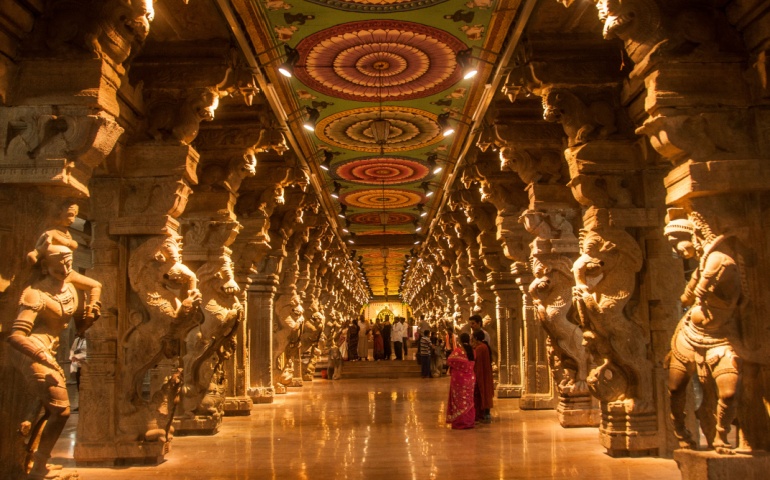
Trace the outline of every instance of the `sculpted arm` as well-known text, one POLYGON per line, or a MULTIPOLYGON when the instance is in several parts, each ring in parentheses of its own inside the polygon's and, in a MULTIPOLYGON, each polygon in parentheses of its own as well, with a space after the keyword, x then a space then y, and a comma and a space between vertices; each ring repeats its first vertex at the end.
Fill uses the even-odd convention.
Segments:
POLYGON ((32 290, 27 290, 22 294, 21 305, 17 317, 12 326, 11 333, 7 341, 11 347, 35 361, 54 366, 56 362, 42 347, 31 340, 29 336, 34 326, 38 313, 43 307, 39 292, 32 290))

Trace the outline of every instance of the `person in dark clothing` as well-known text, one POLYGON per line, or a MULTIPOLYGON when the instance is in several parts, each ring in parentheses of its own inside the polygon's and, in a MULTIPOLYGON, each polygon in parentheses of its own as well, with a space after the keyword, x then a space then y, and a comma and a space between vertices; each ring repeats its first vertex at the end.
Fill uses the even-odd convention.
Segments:
POLYGON ((492 371, 491 354, 491 350, 488 344, 485 340, 485 332, 479 329, 473 332, 473 336, 472 345, 474 349, 475 362, 474 366, 475 380, 474 398, 475 412, 475 420, 484 423, 491 423, 491 417, 490 410, 493 404, 494 390, 492 371))
POLYGON ((422 378, 431 378, 431 358, 432 346, 430 338, 430 330, 424 330, 420 338, 419 347, 418 351, 421 367, 421 374, 422 378))
POLYGON ((391 360, 391 353, 392 355, 391 346, 391 338, 392 326, 390 320, 390 315, 385 316, 385 321, 382 327, 382 334, 384 345, 384 360, 391 360))

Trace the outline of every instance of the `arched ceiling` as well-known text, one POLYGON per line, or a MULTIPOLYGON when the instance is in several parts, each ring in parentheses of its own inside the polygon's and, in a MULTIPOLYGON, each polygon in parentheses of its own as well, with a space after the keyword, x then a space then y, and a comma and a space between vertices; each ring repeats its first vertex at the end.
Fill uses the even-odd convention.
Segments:
POLYGON ((320 184, 325 185, 328 204, 339 213, 336 224, 362 266, 374 297, 397 296, 406 258, 433 217, 451 166, 455 163, 471 117, 495 61, 479 63, 480 75, 465 81, 456 54, 473 47, 473 56, 495 60, 502 47, 519 1, 491 0, 251 0, 247 15, 241 15, 265 75, 281 100, 291 131, 299 141, 320 184), (370 123, 379 117, 390 121, 387 143, 377 144, 370 123), (286 79, 276 69, 287 58, 285 45, 297 51, 292 78, 286 79), (311 134, 301 129, 310 108, 321 113, 311 134), (448 115, 458 134, 444 138, 440 119, 448 115), (327 170, 321 167, 326 158, 333 158, 327 170))

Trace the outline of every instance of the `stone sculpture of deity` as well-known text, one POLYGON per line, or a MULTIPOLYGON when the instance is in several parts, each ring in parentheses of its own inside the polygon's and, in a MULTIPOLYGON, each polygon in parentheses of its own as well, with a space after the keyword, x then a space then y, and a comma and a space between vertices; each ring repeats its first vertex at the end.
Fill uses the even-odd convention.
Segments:
POLYGON ((732 453, 733 449, 728 440, 731 425, 736 416, 736 393, 741 381, 742 361, 735 349, 741 344, 738 323, 738 308, 743 296, 741 273, 732 238, 722 235, 716 236, 697 212, 686 215, 683 210, 672 208, 664 232, 676 253, 685 259, 698 258, 699 264, 686 287, 681 299, 684 306, 690 307, 679 322, 671 343, 671 350, 667 359, 671 413, 676 435, 682 448, 695 448, 696 444, 691 434, 685 426, 685 412, 687 385, 693 373, 697 373, 700 382, 704 387, 705 396, 698 414, 709 447, 713 447, 719 453, 732 453))
POLYGON ((39 238, 35 250, 27 257, 35 263, 35 270, 20 299, 18 312, 8 339, 11 348, 11 361, 22 375, 35 398, 20 425, 19 432, 28 437, 26 466, 30 479, 56 478, 59 467, 46 464, 52 450, 64 427, 70 413, 70 407, 64 372, 55 359, 61 333, 74 317, 77 330, 82 333, 99 318, 101 286, 99 282, 79 274, 73 279, 73 245, 69 244, 72 240, 65 228, 56 227, 57 235, 46 232, 39 238), (77 293, 78 289, 86 292, 85 305, 81 305, 77 293))

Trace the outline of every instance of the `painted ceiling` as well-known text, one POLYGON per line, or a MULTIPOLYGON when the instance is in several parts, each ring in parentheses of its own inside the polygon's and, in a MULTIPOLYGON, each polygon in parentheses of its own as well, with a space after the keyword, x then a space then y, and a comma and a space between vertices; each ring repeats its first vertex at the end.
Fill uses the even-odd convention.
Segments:
POLYGON ((477 98, 494 62, 479 62, 480 75, 465 81, 456 55, 473 47, 474 58, 484 52, 497 56, 510 21, 495 21, 493 12, 506 6, 504 0, 252 0, 262 32, 251 34, 265 73, 284 102, 293 133, 307 144, 309 158, 339 213, 338 226, 362 266, 373 296, 396 298, 402 276, 405 257, 427 228, 449 168, 454 163, 462 136, 442 136, 442 120, 447 117, 461 135, 473 110, 472 99, 477 98), (377 144, 371 122, 377 119, 390 121, 386 144, 377 144), (293 55, 293 76, 289 80, 277 73, 277 67, 293 55), (312 133, 302 131, 302 124, 314 110, 319 114, 312 133), (331 164, 321 165, 331 157, 331 164))

